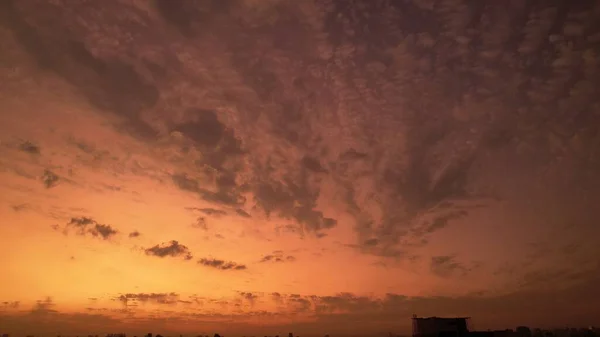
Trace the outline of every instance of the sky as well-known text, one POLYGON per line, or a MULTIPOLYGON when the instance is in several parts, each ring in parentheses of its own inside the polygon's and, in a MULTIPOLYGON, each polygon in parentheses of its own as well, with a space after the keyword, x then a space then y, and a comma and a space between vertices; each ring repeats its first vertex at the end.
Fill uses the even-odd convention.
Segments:
POLYGON ((0 6, 0 332, 41 336, 129 333, 256 335, 342 336, 410 333, 410 316, 471 316, 474 329, 600 325, 600 256, 598 210, 600 191, 600 1, 515 1, 407 0, 403 1, 267 0, 108 0, 104 1, 4 0, 0 6))

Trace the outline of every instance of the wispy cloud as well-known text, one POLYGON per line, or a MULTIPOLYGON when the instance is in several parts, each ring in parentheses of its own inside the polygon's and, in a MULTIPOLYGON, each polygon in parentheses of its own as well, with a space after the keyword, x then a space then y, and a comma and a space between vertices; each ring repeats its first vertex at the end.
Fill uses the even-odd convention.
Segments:
POLYGON ((270 262, 278 263, 287 262, 292 262, 297 261, 295 257, 291 255, 285 255, 283 251, 277 250, 278 251, 274 251, 270 254, 263 256, 260 261, 261 263, 270 262))
POLYGON ((39 146, 29 141, 25 141, 19 145, 19 149, 24 152, 37 155, 40 154, 41 151, 39 146))
POLYGON ((42 178, 41 178, 44 185, 47 189, 54 187, 59 183, 60 178, 57 174, 47 169, 43 172, 42 178))
POLYGON ((236 213, 241 216, 247 218, 251 218, 251 215, 249 213, 242 209, 238 208, 237 210, 236 208, 236 213))
POLYGON ((121 302, 126 306, 130 306, 139 302, 146 303, 150 303, 171 305, 179 303, 179 294, 172 292, 170 293, 129 293, 120 295, 112 299, 121 302))
POLYGON ((66 233, 70 232, 72 228, 76 234, 83 236, 89 235, 100 238, 100 239, 107 240, 117 235, 119 232, 114 228, 110 225, 98 223, 97 221, 89 217, 73 217, 68 223, 63 226, 53 226, 57 230, 61 230, 66 233))
POLYGON ((239 264, 235 262, 222 260, 213 258, 201 258, 198 262, 198 264, 209 267, 221 270, 244 270, 248 268, 243 264, 239 264))

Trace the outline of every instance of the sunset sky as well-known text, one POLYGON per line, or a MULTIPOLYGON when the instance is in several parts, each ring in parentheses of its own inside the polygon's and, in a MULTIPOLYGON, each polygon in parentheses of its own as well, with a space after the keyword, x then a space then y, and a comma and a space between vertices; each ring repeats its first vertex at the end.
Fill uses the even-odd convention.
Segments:
POLYGON ((600 223, 600 1, 392 0, 385 1, 287 0, 0 0, 0 333, 43 336, 127 333, 258 335, 338 336, 410 333, 410 316, 470 315, 475 329, 600 325, 600 223))

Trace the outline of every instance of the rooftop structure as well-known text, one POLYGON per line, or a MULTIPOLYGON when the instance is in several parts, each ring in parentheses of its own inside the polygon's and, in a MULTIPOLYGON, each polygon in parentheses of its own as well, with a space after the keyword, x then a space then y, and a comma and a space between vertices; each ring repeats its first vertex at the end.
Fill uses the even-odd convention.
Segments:
POLYGON ((412 317, 413 323, 413 337, 458 337, 465 336, 469 333, 468 324, 469 317, 455 317, 451 318, 433 317, 417 317, 416 315, 412 317))

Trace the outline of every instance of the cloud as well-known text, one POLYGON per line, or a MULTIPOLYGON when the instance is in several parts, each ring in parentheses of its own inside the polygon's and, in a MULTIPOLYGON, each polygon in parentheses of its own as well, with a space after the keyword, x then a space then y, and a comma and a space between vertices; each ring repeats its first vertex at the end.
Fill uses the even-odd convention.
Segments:
MULTIPOLYGON (((231 298, 203 298, 195 296, 183 300, 177 293, 141 293, 121 294, 111 299, 128 305, 128 313, 136 314, 136 323, 127 320, 127 313, 120 312, 112 316, 133 331, 139 327, 131 325, 149 326, 149 321, 154 321, 153 328, 158 329, 161 322, 177 323, 178 328, 188 326, 183 322, 220 325, 229 334, 253 333, 253 325, 244 325, 254 317, 270 317, 273 330, 302 331, 306 334, 322 333, 326 329, 328 333, 344 335, 351 332, 365 334, 375 331, 410 331, 410 318, 413 313, 422 316, 433 313, 438 316, 477 314, 474 318, 481 329, 494 329, 505 328, 513 323, 515 314, 519 315, 519 321, 534 326, 573 324, 585 326, 596 319, 594 308, 598 305, 599 294, 597 286, 600 276, 598 265, 575 283, 555 291, 548 297, 547 292, 531 289, 502 294, 472 294, 456 296, 407 296, 400 294, 390 293, 379 296, 368 296, 351 293, 337 293, 329 295, 316 295, 272 292, 268 294, 248 291, 239 291, 231 298), (156 310, 147 316, 137 303, 145 303, 170 306, 168 311, 156 310), (201 313, 189 310, 187 305, 204 304, 201 313), (234 312, 223 313, 211 312, 211 307, 220 307, 234 312), (268 308, 271 301, 277 305, 277 310, 262 308, 264 303, 268 308), (230 319, 229 324, 223 325, 224 318, 230 319), (177 303, 188 304, 178 309, 177 303), (405 320, 398 321, 398 317, 405 317, 405 320), (555 317, 551 322, 547 317, 555 317)), ((11 331, 19 324, 28 323, 32 328, 52 322, 54 327, 62 326, 65 314, 58 311, 52 299, 46 299, 35 304, 31 312, 3 316, 3 326, 11 331)), ((96 326, 108 329, 118 324, 101 320, 96 326)), ((75 329, 78 325, 71 323, 68 327, 75 329)), ((73 316, 75 322, 81 322, 73 316)))
POLYGON ((51 297, 46 297, 45 299, 36 301, 35 305, 34 306, 31 311, 32 314, 41 315, 43 315, 57 312, 57 311, 53 309, 56 305, 51 297))
POLYGON ((41 178, 44 185, 47 189, 54 187, 59 183, 60 177, 53 172, 49 170, 45 169, 43 173, 42 178, 41 178))
POLYGON ((193 192, 206 201, 213 203, 229 206, 233 206, 241 204, 243 201, 243 197, 234 190, 227 187, 222 186, 215 191, 211 191, 201 187, 198 181, 182 173, 172 174, 172 180, 178 188, 184 191, 193 192))
POLYGON ((75 234, 83 236, 90 235, 94 237, 97 237, 103 240, 108 240, 113 237, 117 235, 119 232, 111 226, 106 224, 102 224, 91 218, 87 217, 73 217, 67 224, 62 227, 55 225, 53 228, 56 230, 61 230, 65 233, 68 233, 71 229, 75 229, 75 234))
POLYGON ((20 212, 28 210, 30 210, 33 208, 32 205, 25 203, 20 204, 12 205, 11 208, 16 212, 20 212))
MULTIPOLYGON (((6 23, 13 31, 17 40, 23 48, 41 68, 52 72, 66 81, 93 106, 100 111, 117 114, 122 120, 117 126, 133 135, 147 139, 153 139, 156 135, 156 130, 142 119, 140 114, 141 110, 155 105, 159 97, 158 89, 138 72, 134 66, 117 58, 109 58, 105 59, 97 56, 82 39, 80 33, 57 33, 60 20, 41 30, 36 20, 32 22, 24 20, 20 7, 12 4, 6 4, 5 9, 11 18, 6 23)), ((53 12, 60 17, 65 14, 58 6, 53 12)), ((51 7, 46 9, 52 11, 51 7)))
POLYGON ((320 162, 316 159, 312 157, 308 156, 304 156, 301 162, 304 167, 310 171, 317 173, 327 173, 328 171, 324 168, 322 166, 320 162))
POLYGON ((200 216, 200 217, 197 218, 195 223, 192 225, 193 227, 205 230, 208 230, 208 226, 205 217, 200 216))
POLYGON ((132 231, 134 232, 130 232, 128 235, 129 238, 136 238, 142 235, 141 234, 139 231, 132 231))
POLYGON ((342 160, 359 160, 368 158, 368 154, 363 152, 359 152, 352 148, 348 150, 347 150, 339 155, 339 159, 342 160))
POLYGON ((179 302, 179 295, 173 292, 169 293, 130 293, 122 294, 112 299, 121 302, 126 306, 130 306, 139 302, 146 303, 150 303, 171 305, 175 304, 179 302))
POLYGON ((2 304, 3 308, 8 309, 15 309, 19 308, 20 304, 20 301, 3 301, 2 304))
POLYGON ((182 257, 186 260, 191 260, 193 257, 188 247, 184 245, 179 244, 179 242, 175 240, 172 240, 168 243, 164 243, 148 248, 144 250, 146 255, 160 257, 160 258, 169 257, 182 257))
POLYGON ((259 296, 250 292, 239 292, 239 296, 240 296, 252 306, 256 303, 255 302, 259 297, 259 296))
POLYGON ((247 269, 246 265, 240 264, 234 262, 211 258, 200 258, 202 259, 198 260, 198 264, 209 267, 222 270, 243 270, 247 269))
POLYGON ((298 183, 294 182, 292 177, 288 177, 282 182, 265 179, 260 182, 255 186, 254 195, 255 200, 260 207, 264 210, 268 217, 272 212, 283 218, 296 220, 307 232, 314 233, 333 228, 337 225, 337 220, 327 217, 320 211, 315 209, 318 195, 318 191, 311 188, 307 181, 302 180, 298 183))
POLYGON ((227 215, 227 212, 223 210, 211 208, 194 208, 194 209, 203 213, 206 215, 215 217, 219 217, 227 215))
POLYGON ((274 251, 270 254, 263 256, 259 262, 263 263, 268 262, 280 263, 281 262, 293 262, 297 259, 293 256, 284 254, 283 251, 277 250, 278 251, 274 251))
POLYGON ((444 255, 442 256, 435 256, 431 257, 430 266, 430 270, 436 275, 442 277, 446 277, 455 276, 457 273, 460 276, 464 276, 468 271, 468 269, 460 263, 456 261, 454 256, 444 255))
POLYGON ((245 154, 241 141, 235 134, 234 130, 226 126, 220 119, 216 111, 198 108, 192 108, 187 110, 185 114, 189 117, 189 121, 181 122, 174 127, 173 131, 180 133, 184 138, 191 142, 193 147, 202 153, 202 158, 195 162, 199 176, 211 182, 208 186, 199 183, 198 178, 182 172, 172 174, 172 180, 177 187, 184 191, 195 193, 202 199, 213 204, 231 207, 241 206, 245 203, 246 199, 242 194, 243 187, 238 185, 238 174, 244 165, 242 159, 245 154))
MULTIPOLYGON (((309 250, 316 246, 312 239, 331 235, 319 243, 329 244, 337 233, 357 239, 347 246, 374 257, 424 262, 428 273, 443 278, 463 275, 474 268, 468 256, 426 255, 434 238, 459 229, 452 226, 478 227, 478 234, 492 236, 494 221, 501 221, 505 233, 533 233, 519 229, 527 226, 549 232, 566 222, 573 226, 557 235, 579 233, 592 242, 595 215, 589 220, 580 215, 564 216, 567 204, 596 199, 598 165, 597 77, 596 32, 579 23, 586 8, 566 2, 559 8, 544 6, 457 4, 426 6, 431 0, 379 6, 363 0, 360 9, 312 2, 208 1, 159 1, 149 16, 136 6, 111 5, 100 11, 87 4, 38 4, 34 7, 14 0, 1 4, 8 49, 20 59, 9 85, 31 85, 27 91, 49 94, 43 101, 62 111, 50 98, 55 94, 65 106, 82 108, 64 98, 83 100, 94 115, 79 127, 79 120, 43 119, 55 135, 67 134, 72 123, 81 131, 99 139, 112 139, 90 125, 106 119, 126 136, 107 143, 112 157, 121 148, 128 156, 117 159, 125 165, 159 163, 158 167, 143 169, 155 179, 201 200, 195 225, 205 230, 223 220, 228 238, 234 239, 238 224, 216 217, 252 215, 254 221, 245 221, 243 232, 267 232, 277 222, 276 235, 298 235, 309 250), (539 202, 536 196, 558 192, 557 203, 539 202), (413 24, 412 16, 420 18, 421 24, 413 24), (494 212, 501 207, 501 220, 494 212), (385 11, 386 20, 376 20, 385 11)), ((14 151, 23 176, 37 176, 47 167, 43 180, 48 190, 35 198, 53 197, 44 207, 54 211, 63 198, 60 183, 80 178, 84 189, 98 178, 126 184, 149 187, 151 182, 139 181, 118 165, 95 168, 93 176, 79 169, 82 159, 103 153, 85 141, 63 148, 35 134, 43 151, 35 143, 17 150, 40 155, 30 156, 14 151)), ((370 310, 365 315, 384 321, 408 302, 396 297, 380 300, 352 295, 283 297, 295 311, 314 315, 319 323, 360 322, 361 306, 370 310)), ((584 276, 558 267, 544 268, 565 257, 549 257, 538 251, 502 275, 525 289, 544 288, 584 276)), ((450 313, 461 305, 475 312, 486 306, 474 298, 442 299, 436 305, 423 305, 434 299, 410 299, 415 308, 437 308, 450 313)), ((79 220, 63 228, 104 239, 118 235, 112 226, 79 220)), ((555 243, 573 264, 590 251, 570 242, 555 243)), ((191 257, 189 250, 170 252, 181 245, 165 244, 149 248, 148 255, 191 257)), ((261 257, 264 263, 286 261, 286 254, 273 252, 261 257)), ((227 261, 209 259, 208 267, 229 266, 227 261)), ((385 261, 387 274, 397 273, 393 261, 385 261)), ((591 202, 579 204, 580 214, 594 208, 591 202)), ((514 247, 521 247, 528 238, 514 236, 514 247)), ((475 245, 459 249, 475 255, 475 245)), ((449 252, 459 243, 445 240, 449 252)), ((222 235, 197 233, 198 239, 222 235)), ((24 114, 36 111, 23 106, 24 114)), ((136 198, 147 199, 142 190, 136 198)))
POLYGON ((21 151, 36 155, 40 154, 40 147, 37 145, 29 141, 25 141, 19 145, 19 148, 21 151))
POLYGON ((118 232, 110 226, 108 225, 100 224, 96 224, 91 232, 91 234, 95 236, 99 236, 104 239, 107 239, 112 236, 117 234, 118 232))
POLYGON ((241 216, 247 218, 251 218, 251 215, 244 210, 239 208, 237 210, 236 208, 236 213, 241 216))

